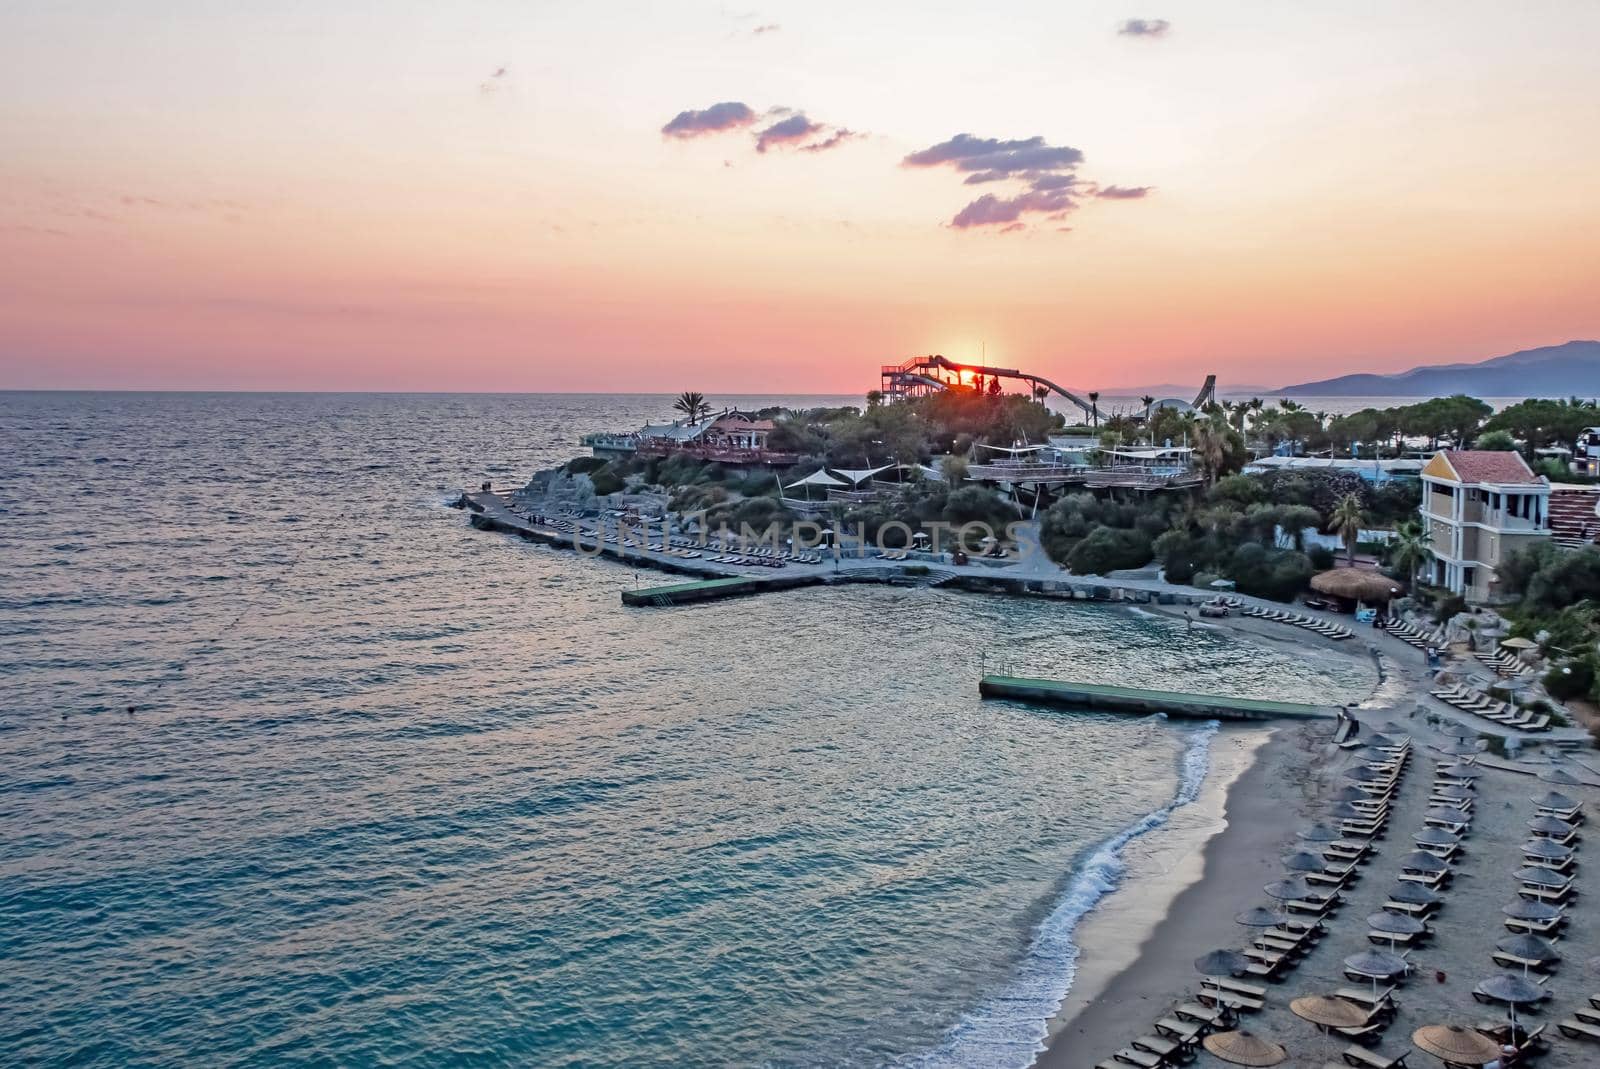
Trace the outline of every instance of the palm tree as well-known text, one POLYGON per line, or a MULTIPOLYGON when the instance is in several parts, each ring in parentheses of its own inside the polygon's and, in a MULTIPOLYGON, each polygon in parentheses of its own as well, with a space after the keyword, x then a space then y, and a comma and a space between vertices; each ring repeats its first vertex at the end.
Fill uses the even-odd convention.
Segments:
POLYGON ((1220 425, 1216 419, 1200 419, 1195 422, 1193 430, 1194 454, 1199 460, 1204 471, 1209 485, 1214 485, 1217 480, 1218 474, 1226 458, 1226 434, 1225 425, 1220 425))
POLYGON ((674 410, 682 412, 690 425, 694 425, 704 416, 710 413, 710 405, 706 402, 703 394, 691 391, 685 391, 678 396, 673 406, 674 410))
POLYGON ((1098 428, 1098 400, 1100 396, 1099 391, 1090 391, 1087 395, 1091 403, 1091 413, 1093 421, 1093 425, 1098 428))
POLYGON ((1365 521, 1359 497, 1353 493, 1348 493, 1336 505, 1331 515, 1330 529, 1339 533, 1347 552, 1347 565, 1353 567, 1354 563, 1354 554, 1362 525, 1365 521))
POLYGON ((1151 407, 1154 403, 1155 399, 1152 395, 1146 394, 1140 398, 1142 404, 1144 408, 1144 414, 1147 424, 1151 415, 1151 407))
POLYGON ((1405 520, 1396 526, 1396 537, 1392 543, 1391 560, 1392 565, 1407 572, 1411 588, 1415 589, 1417 572, 1420 566, 1427 563, 1432 554, 1429 545, 1432 535, 1419 519, 1405 520))
POLYGON ((1048 396, 1049 391, 1047 387, 1040 385, 1035 385, 1032 391, 1035 400, 1043 404, 1048 396))

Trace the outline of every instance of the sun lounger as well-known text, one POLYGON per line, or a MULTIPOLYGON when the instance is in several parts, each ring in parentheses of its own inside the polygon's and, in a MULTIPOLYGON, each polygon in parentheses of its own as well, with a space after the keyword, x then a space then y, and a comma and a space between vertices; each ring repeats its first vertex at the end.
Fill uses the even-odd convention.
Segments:
POLYGON ((1385 946, 1392 946, 1396 948, 1407 948, 1425 941, 1432 937, 1433 933, 1431 929, 1420 933, 1414 933, 1400 934, 1369 930, 1368 937, 1370 943, 1385 946))
POLYGON ((1181 1003, 1172 1010, 1177 1017, 1194 1022, 1213 1029, 1225 1027, 1231 1023, 1233 1016, 1225 1007, 1208 1006, 1197 1002, 1181 1003))
POLYGON ((1536 816, 1549 816, 1567 823, 1575 823, 1582 819, 1581 806, 1576 806, 1566 809, 1562 809, 1547 807, 1536 807, 1536 816))
POLYGON ((1153 1027, 1157 1033, 1186 1044, 1192 1044, 1208 1032, 1208 1027, 1203 1023, 1195 1021, 1186 1021, 1173 1017, 1165 1017, 1155 1022, 1153 1027))
POLYGON ((1504 922, 1508 930, 1519 933, 1547 936, 1557 932, 1567 922, 1564 913, 1562 916, 1545 921, 1534 921, 1511 918, 1506 918, 1504 922))
POLYGON ((1555 905, 1563 905, 1578 892, 1570 883, 1559 888, 1551 888, 1525 884, 1519 887, 1518 894, 1525 899, 1555 905))
POLYGON ((1334 992, 1334 996, 1354 1003, 1370 1010, 1385 1006, 1392 1006, 1395 986, 1381 986, 1375 995, 1370 985, 1355 987, 1343 987, 1334 992))
POLYGON ((1268 933, 1264 933, 1257 936, 1253 942, 1254 946, 1264 950, 1292 956, 1301 956, 1310 949, 1304 940, 1291 939, 1268 933))
POLYGON ((1134 1039, 1130 1045, 1135 1049, 1156 1055, 1169 1063, 1189 1061, 1192 1056, 1192 1051, 1187 1043, 1156 1035, 1145 1035, 1134 1039))
POLYGON ((1220 1007, 1225 1007, 1236 1014, 1240 1011, 1258 1012, 1264 1008, 1264 999, 1252 997, 1229 991, 1221 990, 1203 985, 1197 996, 1201 1002, 1220 1007))
POLYGON ((1392 912, 1400 913, 1421 919, 1425 917, 1434 910, 1438 908, 1438 904, 1422 904, 1406 903, 1390 900, 1385 902, 1383 909, 1392 912))
POLYGON ((1336 841, 1325 846, 1322 851, 1325 858, 1329 858, 1356 863, 1363 863, 1368 857, 1372 848, 1367 844, 1351 841, 1336 841))
POLYGON ((1215 987, 1256 998, 1263 998, 1268 994, 1268 989, 1249 983, 1228 978, 1208 978, 1206 982, 1215 987))
POLYGON ((1334 909, 1335 903, 1324 901, 1298 900, 1288 900, 1283 903, 1283 908, 1292 913, 1313 915, 1320 918, 1325 916, 1334 909))
POLYGON ((1140 1069, 1162 1069, 1169 1064, 1169 1059, 1163 1056, 1136 1049, 1130 1046, 1119 1050, 1113 1056, 1114 1061, 1134 1066, 1140 1069))
POLYGON ((1432 890, 1437 890, 1450 878, 1450 873, 1446 871, 1436 873, 1402 872, 1397 876, 1398 880, 1407 882, 1418 883, 1432 890))
POLYGON ((1545 962, 1537 960, 1524 958, 1502 951, 1496 951, 1492 956, 1496 963, 1508 969, 1519 969, 1546 972, 1554 968, 1557 962, 1545 962))
POLYGON ((1391 1058, 1359 1046, 1351 1045, 1342 1054, 1344 1063, 1357 1069, 1405 1069, 1407 1052, 1391 1058))
POLYGON ((1570 873, 1576 866, 1576 857, 1571 857, 1558 861, 1546 858, 1536 854, 1524 852, 1524 860, 1526 864, 1548 868, 1563 874, 1570 873))

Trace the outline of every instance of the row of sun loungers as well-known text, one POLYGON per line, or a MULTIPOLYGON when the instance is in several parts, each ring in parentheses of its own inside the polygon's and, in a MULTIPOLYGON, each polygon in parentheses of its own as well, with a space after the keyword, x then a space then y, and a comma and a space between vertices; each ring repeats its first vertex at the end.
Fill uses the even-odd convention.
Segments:
POLYGON ((1536 669, 1525 661, 1502 650, 1497 650, 1491 653, 1477 653, 1478 659, 1498 674, 1508 678, 1516 676, 1534 674, 1536 669))
POLYGON ((1520 709, 1511 703, 1499 701, 1480 691, 1456 685, 1449 687, 1440 687, 1430 691, 1432 696, 1463 711, 1504 726, 1530 732, 1546 731, 1550 728, 1553 719, 1547 714, 1536 714, 1520 709))
POLYGON ((1346 627, 1295 613, 1252 606, 1243 609, 1243 615, 1271 620, 1305 628, 1337 640, 1350 639, 1354 633, 1346 627))
POLYGON ((1600 993, 1589 995, 1587 1005, 1574 1011, 1573 1015, 1559 1022, 1557 1026, 1560 1032, 1569 1038, 1579 1038, 1593 1040, 1600 1040, 1600 993))
MULTIPOLYGON (((1377 736, 1362 751, 1363 760, 1348 798, 1335 813, 1339 823, 1325 825, 1318 839, 1284 860, 1293 874, 1266 889, 1278 900, 1278 917, 1261 910, 1264 925, 1240 952, 1227 952, 1239 966, 1232 975, 1206 975, 1192 1000, 1175 1006, 1154 1024, 1155 1037, 1141 1037, 1095 1068, 1108 1069, 1131 1065, 1147 1069, 1163 1069, 1186 1062, 1208 1033, 1233 1027, 1240 1015, 1258 1012, 1266 1006, 1271 989, 1258 981, 1273 983, 1284 979, 1327 933, 1323 922, 1341 906, 1344 893, 1370 859, 1373 841, 1383 834, 1391 802, 1410 755, 1410 740, 1377 736)), ((1357 1069, 1389 1069, 1404 1065, 1404 1058, 1385 1059, 1356 1044, 1371 1042, 1394 1016, 1393 986, 1362 985, 1369 978, 1351 973, 1351 985, 1335 993, 1358 1009, 1360 1020, 1327 1031, 1355 1041, 1344 1054, 1345 1063, 1357 1069)))
POLYGON ((1383 625, 1385 630, 1418 649, 1425 649, 1438 646, 1443 626, 1429 633, 1397 618, 1390 618, 1383 625))

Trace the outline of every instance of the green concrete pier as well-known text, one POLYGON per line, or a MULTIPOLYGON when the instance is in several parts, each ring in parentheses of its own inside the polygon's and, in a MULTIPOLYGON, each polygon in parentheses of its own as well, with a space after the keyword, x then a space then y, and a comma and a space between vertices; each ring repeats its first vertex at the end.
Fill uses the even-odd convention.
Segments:
POLYGON ((1338 707, 1186 693, 1033 678, 987 675, 980 680, 981 696, 1072 707, 1085 710, 1118 712, 1137 715, 1165 714, 1170 716, 1211 720, 1330 719, 1337 716, 1338 707))

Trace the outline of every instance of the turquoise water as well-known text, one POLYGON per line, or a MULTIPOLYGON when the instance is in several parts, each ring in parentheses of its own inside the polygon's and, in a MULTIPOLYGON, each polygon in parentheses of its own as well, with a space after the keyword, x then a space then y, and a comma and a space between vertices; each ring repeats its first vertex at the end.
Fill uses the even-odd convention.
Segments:
POLYGON ((443 503, 451 489, 490 476, 509 483, 567 453, 575 435, 664 414, 665 401, 639 398, 0 394, 0 1063, 52 1065, 744 1065, 1025 1064, 1072 969, 1071 926, 1116 879, 1115 845, 1192 787, 1204 762, 1206 730, 979 703, 975 683, 984 658, 1101 681, 1157 686, 1190 676, 1213 690, 1305 700, 1364 685, 1359 669, 1299 662, 1207 632, 1105 609, 890 588, 807 590, 668 611, 621 608, 630 570, 473 531, 443 503))

